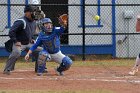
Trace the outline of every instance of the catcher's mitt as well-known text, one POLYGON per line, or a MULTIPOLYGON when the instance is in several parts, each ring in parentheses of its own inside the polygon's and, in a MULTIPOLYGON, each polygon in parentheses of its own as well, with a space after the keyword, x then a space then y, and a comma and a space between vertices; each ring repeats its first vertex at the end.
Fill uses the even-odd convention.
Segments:
POLYGON ((58 21, 59 19, 59 24, 64 27, 68 26, 67 25, 68 19, 68 15, 67 14, 63 14, 59 16, 58 21))

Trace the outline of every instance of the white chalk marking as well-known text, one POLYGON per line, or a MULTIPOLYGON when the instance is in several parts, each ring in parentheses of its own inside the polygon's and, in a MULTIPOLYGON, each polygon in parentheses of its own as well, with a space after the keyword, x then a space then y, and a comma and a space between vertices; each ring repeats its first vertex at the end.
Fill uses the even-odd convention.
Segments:
POLYGON ((34 71, 34 69, 20 69, 13 72, 25 72, 30 71, 34 71))
POLYGON ((76 81, 74 80, 79 81, 96 81, 109 82, 116 82, 129 83, 129 82, 132 83, 136 83, 140 84, 140 80, 126 80, 120 79, 122 80, 112 79, 113 80, 109 79, 102 79, 96 78, 92 79, 94 78, 88 79, 82 79, 74 78, 76 79, 72 78, 74 79, 70 78, 64 78, 66 79, 62 78, 55 78, 57 77, 53 78, 45 78, 41 77, 27 78, 12 78, 8 77, 10 78, 6 77, 0 77, 1 80, 59 80, 57 79, 64 80, 76 81))
POLYGON ((0 77, 0 79, 7 80, 22 80, 26 78, 10 78, 4 77, 0 77))

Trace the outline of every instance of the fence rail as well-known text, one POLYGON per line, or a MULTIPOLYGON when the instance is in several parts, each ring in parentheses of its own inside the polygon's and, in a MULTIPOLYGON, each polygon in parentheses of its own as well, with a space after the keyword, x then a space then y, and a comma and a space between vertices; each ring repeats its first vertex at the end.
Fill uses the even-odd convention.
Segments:
MULTIPOLYGON (((84 6, 135 6, 140 6, 140 4, 84 4, 84 6)), ((30 4, 28 5, 37 6, 83 6, 82 4, 30 4)), ((10 4, 10 6, 25 6, 25 4, 10 4)), ((9 4, 0 4, 0 6, 6 6, 9 4)))
MULTIPOLYGON (((95 4, 91 4, 89 1, 89 4, 82 2, 74 1, 76 2, 70 1, 69 0, 69 4, 59 4, 61 3, 55 4, 56 3, 48 4, 29 4, 33 6, 38 6, 45 12, 46 16, 46 17, 50 17, 52 20, 54 25, 59 26, 57 18, 59 14, 67 13, 69 16, 68 29, 65 34, 64 32, 62 35, 61 39, 62 45, 65 45, 64 49, 62 46, 63 53, 64 52, 65 53, 82 54, 82 59, 85 60, 85 56, 89 54, 92 55, 100 54, 103 55, 112 55, 113 57, 128 58, 134 57, 138 55, 140 50, 139 45, 140 47, 140 41, 139 37, 140 33, 135 31, 135 24, 137 19, 136 17, 139 13, 140 3, 134 0, 132 5, 132 0, 127 0, 127 4, 124 0, 124 4, 118 0, 118 1, 114 2, 114 0, 105 0, 109 3, 104 5, 103 1, 97 0, 98 2, 95 4), (100 20, 98 21, 94 20, 94 15, 98 15, 100 16, 100 20), (70 51, 75 51, 73 52, 70 51)), ((0 17, 1 22, 0 29, 0 40, 1 44, 0 45, 3 49, 4 43, 8 38, 8 32, 10 28, 10 27, 15 20, 20 17, 23 16, 23 11, 25 4, 3 3, 0 4, 1 19, 0 17)))

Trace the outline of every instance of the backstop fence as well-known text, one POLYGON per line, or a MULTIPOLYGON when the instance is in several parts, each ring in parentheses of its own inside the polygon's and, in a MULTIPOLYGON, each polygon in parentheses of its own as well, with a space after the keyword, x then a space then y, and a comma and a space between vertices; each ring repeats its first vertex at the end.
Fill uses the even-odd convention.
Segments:
POLYGON ((55 26, 60 26, 57 19, 59 15, 64 14, 68 14, 69 18, 68 19, 68 26, 65 32, 62 34, 61 39, 61 50, 64 54, 75 55, 81 55, 81 59, 83 60, 87 59, 88 56, 94 55, 93 57, 97 55, 109 55, 114 58, 131 58, 135 57, 139 54, 140 46, 139 32, 136 32, 135 30, 137 18, 137 15, 139 15, 139 9, 140 7, 139 0, 131 1, 133 0, 102 0, 104 1, 98 0, 70 0, 62 3, 56 2, 48 2, 44 0, 42 0, 37 4, 33 4, 29 2, 27 1, 29 0, 10 0, 4 1, 0 1, 0 51, 0 56, 7 56, 10 54, 9 53, 5 51, 4 44, 4 42, 8 40, 9 39, 8 34, 10 28, 14 22, 14 21, 23 16, 24 16, 24 6, 28 4, 38 7, 45 13, 46 17, 48 17, 52 19, 54 27, 55 26), (100 16, 100 20, 98 20, 98 21, 94 19, 95 15, 99 15, 100 16))

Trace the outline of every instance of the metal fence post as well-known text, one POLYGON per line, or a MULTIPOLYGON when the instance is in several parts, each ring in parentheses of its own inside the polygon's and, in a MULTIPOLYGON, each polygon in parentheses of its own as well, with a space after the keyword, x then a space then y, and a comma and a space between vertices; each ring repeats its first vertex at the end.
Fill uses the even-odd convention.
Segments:
POLYGON ((85 0, 82 0, 82 9, 83 7, 82 11, 83 9, 82 14, 83 18, 82 16, 83 20, 82 22, 83 34, 83 42, 82 53, 83 51, 82 55, 83 53, 82 59, 84 62, 86 58, 85 57, 85 0))

